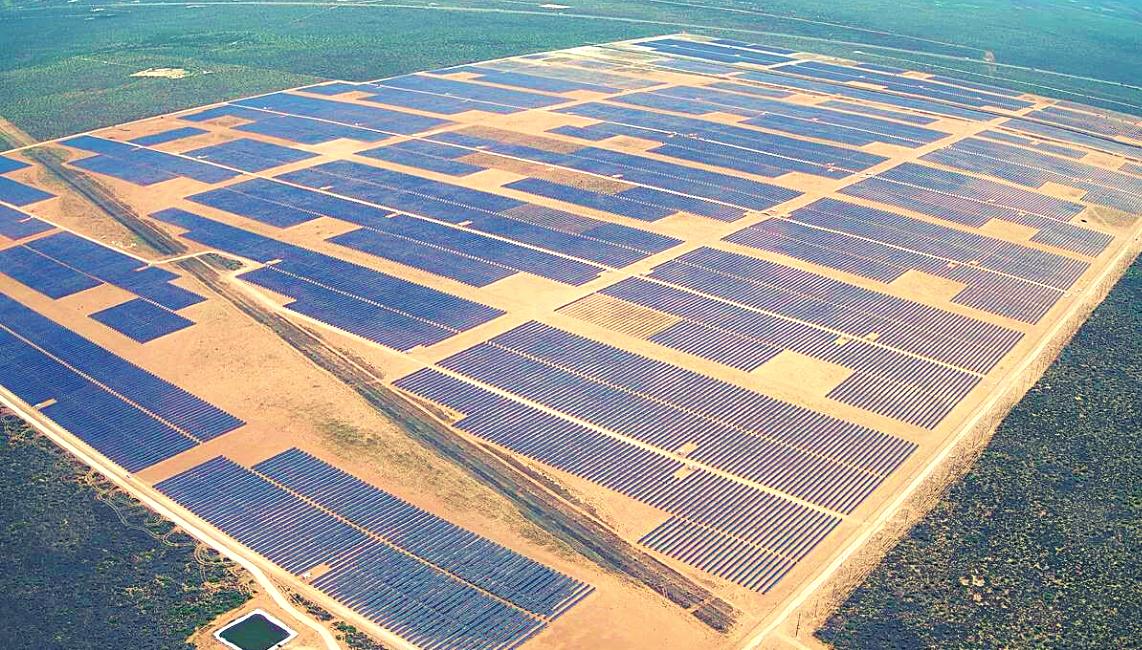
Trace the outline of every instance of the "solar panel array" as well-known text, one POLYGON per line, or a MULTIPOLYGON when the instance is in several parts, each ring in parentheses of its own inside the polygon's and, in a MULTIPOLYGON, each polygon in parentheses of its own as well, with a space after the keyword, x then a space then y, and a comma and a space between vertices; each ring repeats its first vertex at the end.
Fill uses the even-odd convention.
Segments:
POLYGON ((700 115, 718 112, 732 113, 750 118, 741 123, 804 136, 859 146, 877 142, 911 148, 930 143, 948 136, 945 132, 895 122, 869 116, 861 116, 816 106, 807 106, 731 92, 732 85, 716 86, 709 87, 673 87, 665 89, 621 95, 615 99, 623 103, 680 113, 700 115))
MULTIPOLYGON (((0 251, 0 272, 46 296, 57 299, 105 284, 113 285, 135 294, 137 298, 92 314, 92 318, 140 342, 146 342, 190 326, 194 322, 175 312, 203 301, 204 297, 171 283, 180 276, 169 271, 152 266, 116 250, 68 232, 58 232, 0 251)), ((27 225, 17 232, 33 234, 51 229, 47 224, 33 220, 18 223, 27 225)))
POLYGON ((210 184, 218 183, 234 177, 238 172, 218 166, 145 147, 88 135, 83 135, 64 140, 61 144, 97 155, 70 161, 71 165, 90 171, 120 179, 137 185, 146 186, 178 178, 187 178, 210 184))
MULTIPOLYGON (((91 154, 69 165, 146 186, 178 178, 205 183, 176 197, 204 207, 200 216, 173 202, 151 215, 187 241, 255 264, 235 277, 286 299, 285 309, 403 353, 470 333, 447 352, 417 351, 422 369, 395 380, 396 388, 460 414, 460 431, 659 510, 662 516, 637 540, 647 549, 752 590, 768 593, 914 454, 927 432, 963 421, 967 405, 1028 335, 1048 322, 1122 234, 1104 208, 1142 213, 1142 166, 1135 118, 1063 102, 1048 104, 1013 90, 883 65, 826 63, 760 43, 672 36, 460 66, 362 83, 332 82, 230 102, 177 116, 186 123, 124 142, 84 134, 62 143, 91 154), (813 377, 802 387, 769 384, 790 362, 813 377), (552 293, 555 316, 518 285, 552 293)), ((435 517, 297 449, 245 469, 221 456, 159 484, 170 496, 254 550, 380 625, 426 648, 509 648, 521 644, 588 594, 590 587, 435 517)), ((133 472, 239 426, 239 422, 5 298, 0 305, 5 386, 133 472)), ((174 284, 176 275, 64 232, 15 207, 51 197, 40 189, 0 176, 0 237, 0 272, 54 300, 107 282, 138 296, 89 316, 143 343, 191 324, 177 311, 204 299, 174 284)), ((21 173, 27 164, 0 156, 0 174, 21 173)))
POLYGON ((516 200, 500 195, 347 161, 338 161, 284 174, 278 178, 288 182, 349 197, 402 212, 453 224, 465 223, 465 227, 589 262, 619 267, 625 266, 676 245, 677 239, 516 200))
POLYGON ((770 219, 725 237, 726 241, 794 257, 890 284, 908 271, 920 271, 966 284, 950 301, 1031 324, 1039 321, 1088 267, 1089 263, 980 235, 976 235, 891 213, 826 198, 792 213, 787 219, 770 219))
POLYGON ((1083 201, 1115 208, 1130 213, 1142 212, 1142 179, 1069 159, 976 138, 967 138, 925 156, 924 160, 1004 179, 1027 187, 1038 188, 1048 181, 1084 190, 1083 201))
POLYGON ((53 229, 51 225, 45 222, 12 207, 0 205, 0 236, 13 240, 18 240, 53 229))
POLYGON ((192 325, 193 321, 148 301, 137 298, 91 314, 92 318, 141 343, 148 342, 192 325))
POLYGON ((249 172, 257 172, 279 166, 291 164, 314 157, 314 153, 247 138, 241 138, 184 152, 186 156, 249 172))
POLYGON ((5 294, 0 294, 0 371, 5 388, 30 405, 40 405, 40 412, 127 470, 133 473, 243 425, 241 420, 167 382, 13 300, 5 294))
POLYGON ((0 208, 7 210, 12 206, 19 207, 25 206, 40 202, 54 197, 54 194, 10 178, 3 176, 11 172, 28 168, 30 164, 8 157, 0 156, 0 208))
POLYGON ((242 279, 293 299, 286 308, 400 351, 435 343, 500 316, 503 311, 330 256, 289 244, 178 209, 167 209, 151 216, 186 229, 185 237, 216 249, 262 263, 274 262, 237 276, 242 279))
MULTIPOLYGON (((732 561, 721 565, 715 574, 760 592, 768 591, 841 521, 837 516, 799 504, 742 482, 701 469, 654 448, 638 445, 541 409, 508 398, 429 368, 396 381, 399 388, 467 415, 455 424, 459 429, 502 446, 524 456, 588 480, 669 513, 672 519, 702 530, 695 544, 712 544, 733 539, 741 553, 735 554, 732 561)), ((667 554, 694 564, 686 546, 667 554)), ((852 442, 834 438, 831 443, 841 448, 852 442)), ((896 454, 909 452, 906 445, 896 454)), ((814 434, 801 432, 808 440, 814 434)))
POLYGON ((593 588, 435 516, 299 450, 291 448, 248 469, 220 456, 155 485, 161 492, 295 576, 318 571, 311 585, 349 608, 422 647, 509 649, 521 644, 589 594, 593 588))
POLYGON ((1087 256, 1097 255, 1114 239, 1111 235, 1070 222, 1086 208, 1079 203, 1017 188, 994 181, 914 163, 902 163, 885 172, 843 188, 843 194, 917 212, 941 220, 978 229, 994 219, 1037 229, 1031 241, 1087 256))

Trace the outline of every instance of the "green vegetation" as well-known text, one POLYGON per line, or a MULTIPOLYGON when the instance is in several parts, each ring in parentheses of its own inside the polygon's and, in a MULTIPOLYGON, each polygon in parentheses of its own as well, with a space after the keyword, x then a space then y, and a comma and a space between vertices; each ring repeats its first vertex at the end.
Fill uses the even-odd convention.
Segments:
POLYGON ((341 621, 337 621, 333 626, 337 633, 337 638, 346 645, 349 650, 387 650, 386 646, 377 642, 370 636, 362 632, 355 627, 341 621))
POLYGON ((30 3, 0 0, 0 38, 7 56, 0 60, 0 114, 39 139, 47 139, 179 109, 331 78, 363 80, 491 58, 680 31, 758 40, 797 48, 1018 85, 1022 89, 1142 112, 1142 91, 1135 85, 1142 76, 1142 10, 1127 0, 1043 0, 1032 5, 1022 1, 916 0, 776 0, 762 4, 745 0, 584 0, 562 10, 509 0, 454 2, 404 1, 399 7, 376 3, 274 3, 172 0, 126 3, 97 0, 52 0, 30 3), (182 68, 190 74, 182 79, 131 77, 133 73, 156 67, 182 68), (990 51, 999 67, 984 62, 990 51))
POLYGON ((185 641, 196 629, 248 599, 231 565, 181 532, 77 462, 12 416, 0 416, 0 587, 0 649, 17 650, 129 648, 133 650, 167 650, 192 647, 185 641))
POLYGON ((1142 547, 1142 458, 1138 453, 1142 427, 1142 263, 1136 263, 1039 382, 1005 420, 975 466, 905 538, 817 634, 839 648, 1003 647, 1106 648, 1136 647, 1142 635, 1142 594, 1138 589, 1138 549, 1142 547))

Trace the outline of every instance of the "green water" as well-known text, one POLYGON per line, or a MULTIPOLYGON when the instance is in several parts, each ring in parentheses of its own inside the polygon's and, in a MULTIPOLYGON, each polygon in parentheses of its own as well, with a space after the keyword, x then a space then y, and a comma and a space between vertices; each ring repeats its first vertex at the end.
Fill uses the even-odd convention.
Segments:
POLYGON ((289 632, 275 624, 260 614, 256 614, 224 631, 219 635, 227 641, 244 650, 267 650, 289 637, 289 632))

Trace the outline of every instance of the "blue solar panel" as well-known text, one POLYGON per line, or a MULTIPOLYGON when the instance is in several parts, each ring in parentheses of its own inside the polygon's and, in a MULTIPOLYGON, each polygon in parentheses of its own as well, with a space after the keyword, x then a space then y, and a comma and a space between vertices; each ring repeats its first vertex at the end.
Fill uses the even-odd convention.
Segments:
POLYGON ((246 120, 259 120, 268 115, 266 112, 232 104, 224 104, 224 105, 180 115, 178 119, 197 122, 203 122, 228 117, 234 117, 246 120))
POLYGON ((170 209, 151 215, 160 220, 187 228, 184 237, 260 262, 282 260, 276 264, 242 274, 240 278, 296 299, 288 308, 378 343, 403 350, 420 345, 429 345, 500 316, 502 311, 336 258, 288 244, 177 209, 170 209))
POLYGON ((665 147, 670 153, 690 151, 695 155, 710 153, 719 156, 718 165, 753 171, 740 165, 749 163, 754 167, 761 163, 782 171, 799 171, 833 177, 842 177, 883 162, 884 157, 859 151, 759 131, 739 126, 639 109, 599 103, 590 103, 557 110, 564 113, 601 120, 626 127, 629 134, 670 144, 665 147))
POLYGON ((137 298, 91 314, 91 318, 141 343, 147 342, 193 325, 193 321, 145 300, 137 298))
MULTIPOLYGON (((767 84, 807 91, 825 95, 838 96, 902 108, 913 109, 935 114, 970 120, 985 120, 994 119, 994 115, 981 111, 929 99, 892 94, 881 91, 853 87, 834 82, 796 77, 774 71, 751 70, 740 75, 739 79, 763 82, 767 84)), ((744 86, 741 92, 749 92, 750 86, 744 86)), ((712 85, 716 87, 724 87, 721 83, 712 85)))
POLYGON ((820 107, 795 104, 707 87, 677 86, 659 90, 616 96, 615 101, 654 108, 698 115, 714 112, 728 112, 750 117, 744 123, 822 139, 857 145, 879 142, 909 147, 919 146, 947 136, 945 132, 892 122, 869 116, 855 115, 820 107))
POLYGON ((220 456, 155 485, 160 491, 231 536, 295 575, 324 564, 329 570, 311 582, 314 587, 380 625, 422 647, 441 650, 508 649, 516 647, 589 592, 590 588, 411 506, 297 450, 289 450, 248 470, 220 456), (337 517, 298 497, 302 495, 331 510, 337 517), (541 614, 512 603, 514 599, 538 609, 541 614), (501 601, 488 593, 509 596, 501 601))
POLYGON ((366 142, 378 142, 391 137, 389 134, 372 130, 290 115, 279 115, 272 113, 260 113, 260 117, 255 121, 234 127, 236 130, 269 136, 304 144, 319 144, 342 138, 366 142))
POLYGON ((257 172, 283 165, 299 162, 316 156, 316 154, 270 143, 244 138, 226 142, 185 152, 184 155, 251 172, 257 172))
POLYGON ((1005 128, 1015 130, 1025 133, 1080 145, 1126 157, 1136 159, 1141 155, 1138 146, 1113 140, 1102 136, 1079 132, 1057 126, 1017 118, 1008 120, 1001 125, 1005 128))
POLYGON ((519 190, 590 208, 645 221, 654 221, 675 213, 677 209, 635 200, 627 196, 625 192, 610 194, 603 193, 535 178, 528 178, 505 185, 506 188, 519 190))
POLYGON ((50 230, 53 226, 13 208, 0 205, 0 235, 9 239, 19 239, 50 230))
POLYGON ((119 142, 87 135, 82 135, 62 141, 65 145, 94 153, 99 155, 70 163, 76 166, 141 185, 146 185, 181 176, 207 183, 217 183, 234 177, 237 172, 206 163, 131 144, 119 142))
POLYGON ((441 361, 440 366, 585 421, 669 452, 691 442, 699 449, 689 456, 735 474, 841 512, 851 512, 881 481, 851 466, 841 467, 845 460, 822 448, 820 456, 788 447, 781 442, 786 436, 799 437, 807 425, 790 424, 803 417, 817 421, 814 425, 843 437, 856 436, 873 440, 884 435, 804 409, 687 370, 532 322, 441 361), (814 477, 832 477, 829 487, 816 485, 782 471, 777 473, 764 459, 778 453, 814 477), (752 448, 751 453, 727 454, 731 448, 752 448))
POLYGON ((473 154, 471 151, 442 144, 416 140, 403 142, 359 152, 359 155, 454 176, 462 176, 483 170, 483 167, 458 161, 453 158, 473 154))
POLYGON ((965 170, 1004 179, 1027 187, 1038 188, 1048 181, 1087 191, 1083 201, 1108 206, 1131 213, 1142 212, 1142 179, 1070 159, 1061 158, 1040 152, 975 138, 967 138, 925 156, 921 160, 936 162, 965 170))
POLYGON ((503 196, 402 173, 341 160, 282 175, 283 180, 329 191, 415 215, 432 218, 455 224, 467 222, 470 228, 598 263, 623 266, 675 245, 678 240, 569 213, 528 204, 503 196))
POLYGON ((360 90, 360 84, 345 82, 331 82, 298 88, 298 90, 304 92, 329 96, 339 95, 360 90))
POLYGON ((938 118, 880 108, 838 100, 828 100, 817 105, 824 107, 832 108, 886 118, 924 125, 936 122, 938 118))
POLYGON ((769 44, 747 42, 734 39, 719 38, 711 39, 711 43, 734 46, 740 48, 748 49, 779 54, 792 54, 797 52, 797 50, 790 49, 769 44))
POLYGON ((0 356, 0 374, 5 386, 33 406, 52 398, 55 403, 42 409, 43 413, 128 470, 135 471, 188 449, 199 441, 216 437, 244 424, 236 418, 79 336, 0 293, 0 345, 6 349, 0 356))
POLYGON ((619 92, 619 88, 581 81, 555 78, 521 72, 512 72, 499 70, 483 65, 472 65, 442 70, 441 73, 457 73, 462 72, 475 74, 474 79, 481 81, 531 90, 554 93, 564 93, 576 91, 588 91, 604 93, 612 93, 619 92))
POLYGON ((586 84, 591 87, 603 86, 618 89, 635 89, 658 85, 656 81, 593 70, 588 70, 576 67, 547 65, 534 63, 521 56, 521 58, 487 62, 480 64, 479 68, 513 72, 521 72, 536 77, 572 81, 586 84))
POLYGON ((236 185, 186 197, 191 201, 259 221, 263 223, 283 228, 306 222, 321 216, 316 214, 244 194, 233 188, 240 188, 243 184, 236 185))
POLYGON ((332 238, 328 241, 459 281, 477 287, 481 287, 514 274, 515 271, 451 251, 444 250, 409 239, 365 228, 361 228, 332 238))
POLYGON ((665 38, 649 41, 641 41, 638 45, 661 53, 682 56, 686 56, 724 63, 749 63, 757 65, 766 65, 791 61, 790 57, 781 54, 762 52, 752 48, 740 48, 723 40, 721 43, 707 43, 675 38, 665 38))
POLYGON ((367 227, 441 249, 483 260, 496 266, 532 274, 568 284, 580 285, 597 278, 603 269, 586 263, 483 235, 464 228, 457 228, 405 215, 367 222, 367 227))
POLYGON ((541 616, 556 616, 583 597, 591 589, 542 565, 437 517, 328 464, 301 450, 291 449, 254 466, 253 470, 332 511, 354 524, 419 557, 521 608, 541 616))
POLYGON ((2 308, 4 325, 15 334, 26 337, 48 354, 52 355, 101 384, 125 397, 142 408, 200 440, 207 440, 221 435, 242 425, 242 421, 75 334, 5 297, 2 308))
POLYGON ((432 137, 433 141, 446 142, 466 147, 479 148, 539 163, 560 165, 641 185, 621 193, 625 198, 727 221, 735 220, 744 214, 743 209, 763 210, 800 195, 795 191, 739 177, 612 150, 588 147, 569 153, 560 153, 458 133, 448 133, 432 137))
POLYGON ((196 127, 179 127, 132 139, 132 143, 145 146, 160 144, 207 133, 207 131, 196 127))
POLYGON ((0 174, 5 174, 16 170, 25 168, 29 166, 29 164, 6 156, 0 156, 0 174))
MULTIPOLYGON (((680 477, 678 471, 688 467, 676 458, 641 447, 490 392, 428 368, 398 380, 397 387, 467 415, 456 424, 464 431, 509 449, 524 456, 568 472, 702 526, 716 534, 729 535, 743 541, 750 551, 739 561, 748 564, 759 555, 769 558, 776 552, 792 563, 802 559, 840 520, 727 479, 690 465, 688 474, 680 477)), ((777 578, 747 585, 763 592, 776 585, 777 578)), ((910 453, 907 443, 901 441, 887 457, 910 453)), ((682 557, 682 561, 697 565, 701 559, 682 557)))
POLYGON ((53 197, 56 195, 5 177, 0 177, 0 201, 15 206, 22 206, 42 201, 53 197))
POLYGON ((784 67, 783 71, 841 82, 858 81, 880 85, 889 91, 923 96, 927 98, 978 107, 991 106, 1013 110, 1017 110, 1029 107, 1033 103, 1003 95, 963 87, 959 88, 921 79, 917 79, 878 72, 870 70, 815 61, 805 61, 792 66, 784 67))
POLYGON ((567 99, 527 91, 513 90, 420 74, 414 74, 377 81, 375 85, 387 87, 473 100, 501 106, 523 109, 544 107, 566 102, 567 99))
POLYGON ((0 252, 0 271, 12 278, 51 298, 56 299, 100 285, 99 281, 64 265, 50 258, 23 247, 13 247, 0 252))
POLYGON ((148 299, 170 310, 176 310, 203 301, 204 297, 170 283, 178 275, 156 267, 144 267, 145 263, 137 259, 68 232, 62 232, 27 243, 27 247, 92 277, 114 285, 148 299))
POLYGON ((879 333, 876 342, 978 373, 986 373, 1018 343, 1023 335, 1018 331, 843 282, 758 258, 707 248, 700 248, 656 267, 649 277, 756 309, 771 312, 845 333, 850 338, 864 338, 870 331, 879 333))
POLYGON ((407 135, 450 124, 448 121, 392 110, 286 93, 276 93, 268 95, 234 102, 238 106, 272 111, 285 114, 319 119, 340 124, 378 130, 385 133, 407 135))
POLYGON ((131 163, 121 159, 103 155, 98 155, 73 161, 70 163, 76 167, 133 183, 137 185, 146 186, 176 178, 175 174, 153 167, 142 164, 131 163))

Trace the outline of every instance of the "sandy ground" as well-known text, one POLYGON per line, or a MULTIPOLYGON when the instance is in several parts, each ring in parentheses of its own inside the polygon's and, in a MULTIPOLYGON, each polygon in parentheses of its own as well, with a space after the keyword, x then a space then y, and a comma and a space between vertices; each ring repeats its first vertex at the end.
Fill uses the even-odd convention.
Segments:
MULTIPOLYGON (((990 403, 996 393, 1015 395, 1034 379, 1058 346, 1043 351, 1040 344, 1064 322, 1078 326, 1102 286, 1096 281, 1139 246, 1137 217, 1092 208, 1079 219, 1117 238, 1040 324, 1030 326, 949 302, 962 285, 913 270, 889 285, 781 255, 718 242, 730 232, 794 210, 851 183, 798 173, 766 181, 806 193, 771 210, 729 224, 682 213, 650 224, 501 187, 529 175, 611 193, 630 187, 624 180, 573 172, 476 151, 462 160, 490 169, 458 178, 354 155, 377 145, 344 140, 308 147, 232 129, 243 121, 227 118, 194 124, 210 132, 155 147, 173 154, 243 136, 320 153, 318 158, 256 174, 264 177, 340 158, 496 193, 606 221, 685 239, 681 245, 576 288, 521 273, 481 289, 324 241, 357 226, 326 217, 284 230, 184 200, 212 186, 181 178, 144 189, 106 176, 98 179, 142 215, 167 207, 178 207, 508 311, 507 315, 427 348, 400 354, 305 318, 281 311, 374 367, 380 381, 389 382, 525 322, 537 320, 917 442, 917 452, 767 595, 755 594, 664 557, 660 559, 734 605, 742 615, 731 633, 719 636, 654 593, 598 568, 528 521, 507 500, 411 440, 346 387, 312 365, 280 339, 188 277, 176 283, 211 298, 182 312, 195 326, 141 345, 86 317, 90 313, 130 298, 128 292, 105 285, 54 302, 0 274, 0 290, 111 350, 246 420, 247 426, 140 472, 136 478, 150 485, 222 453, 247 466, 295 445, 415 504, 595 586, 596 592, 527 644, 526 648, 731 648, 753 638, 755 631, 782 612, 866 531, 881 526, 892 498, 907 487, 968 428, 978 428, 982 410, 992 423, 1007 409, 990 403), (936 429, 929 431, 825 398, 826 393, 847 376, 849 370, 787 351, 749 373, 659 346, 646 339, 676 319, 591 294, 599 289, 698 247, 709 245, 781 263, 1024 332, 1024 339, 936 429)), ((94 212, 41 169, 35 167, 9 175, 62 195, 27 209, 52 223, 128 251, 140 251, 127 230, 94 212)), ((592 514, 632 542, 662 522, 668 515, 555 469, 527 462, 584 502, 592 514)), ((583 143, 544 131, 560 125, 588 125, 592 121, 539 109, 506 116, 472 111, 449 117, 471 133, 510 133, 516 142, 553 151, 570 151, 583 143)), ((892 158, 868 172, 875 173, 995 125, 944 119, 930 126, 949 133, 941 142, 914 149, 870 145, 866 149, 892 158)), ((174 114, 107 129, 96 134, 121 141, 187 124, 174 114)), ((976 231, 1063 255, 1059 250, 1028 241, 1034 230, 995 220, 976 231)), ((659 143, 619 136, 592 145, 671 160, 645 150, 659 143)), ((645 76, 663 83, 703 84, 709 78, 657 70, 645 76)), ((772 637, 778 645, 808 643, 805 629, 781 627, 772 637)), ((270 308, 279 309, 284 299, 232 279, 270 308)), ((1113 156, 1091 154, 1086 161, 1112 170, 1122 162, 1113 156)), ((1043 194, 1082 199, 1072 187, 1043 187, 1043 194)), ((713 114, 704 117, 724 123, 740 122, 740 116, 713 114)), ((898 209, 914 218, 944 225, 949 223, 922 214, 898 209)), ((276 578, 303 591, 307 587, 277 571, 276 578)), ((355 93, 336 99, 370 106, 355 93)), ((569 101, 593 100, 595 95, 567 94, 569 101)), ((647 57, 632 52, 623 56, 637 63, 647 57)), ((845 197, 850 202, 877 207, 875 202, 845 197)), ((693 165, 749 178, 747 174, 693 165)))

